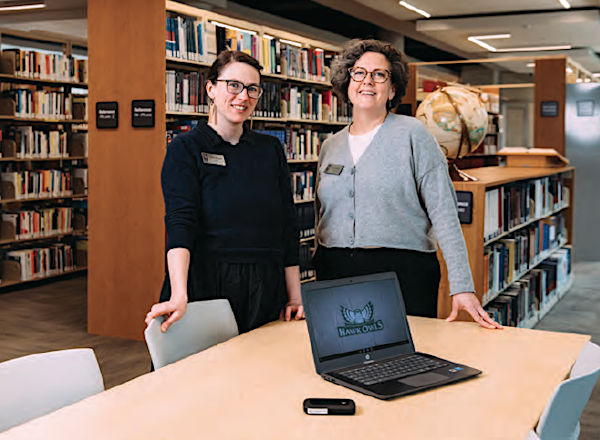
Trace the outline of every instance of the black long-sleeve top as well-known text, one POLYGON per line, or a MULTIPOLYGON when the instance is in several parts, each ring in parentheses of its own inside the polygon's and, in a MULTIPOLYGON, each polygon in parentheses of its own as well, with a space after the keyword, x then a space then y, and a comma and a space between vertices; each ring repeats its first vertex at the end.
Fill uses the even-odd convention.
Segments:
POLYGON ((225 257, 233 261, 253 261, 259 259, 276 259, 286 266, 294 266, 299 264, 299 237, 291 188, 289 169, 279 140, 274 137, 257 133, 245 128, 238 144, 233 145, 221 138, 218 133, 201 121, 198 126, 189 132, 178 136, 169 144, 162 170, 161 179, 166 211, 165 220, 168 235, 167 251, 173 248, 185 248, 194 253, 216 257, 225 257))

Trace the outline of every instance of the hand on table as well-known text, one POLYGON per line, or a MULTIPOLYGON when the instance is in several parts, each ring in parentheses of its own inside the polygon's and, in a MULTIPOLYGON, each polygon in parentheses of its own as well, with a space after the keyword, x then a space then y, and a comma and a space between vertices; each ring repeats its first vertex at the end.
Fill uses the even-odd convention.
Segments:
POLYGON ((284 319, 286 321, 290 321, 293 315, 295 320, 300 320, 305 318, 304 309, 301 301, 295 302, 289 301, 281 312, 280 315, 280 319, 284 319))
POLYGON ((152 320, 156 317, 166 315, 167 319, 161 324, 161 331, 166 332, 169 327, 175 322, 183 317, 187 309, 187 300, 178 300, 172 298, 170 301, 154 304, 151 309, 147 314, 145 320, 146 325, 149 325, 152 320))
POLYGON ((457 318, 459 310, 464 310, 471 315, 472 318, 482 327, 490 329, 502 329, 502 326, 489 317, 489 316, 482 307, 477 297, 471 292, 462 292, 464 293, 459 293, 452 296, 452 310, 446 321, 453 321, 457 318))

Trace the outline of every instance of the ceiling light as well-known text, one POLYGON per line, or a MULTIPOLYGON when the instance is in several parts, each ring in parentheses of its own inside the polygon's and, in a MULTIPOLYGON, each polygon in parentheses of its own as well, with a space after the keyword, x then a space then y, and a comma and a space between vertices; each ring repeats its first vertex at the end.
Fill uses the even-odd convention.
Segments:
POLYGON ((532 63, 528 63, 527 62, 526 67, 531 67, 529 68, 534 67, 535 67, 535 63, 533 61, 532 63))
POLYGON ((8 2, 1 6, 0 7, 0 12, 13 11, 28 10, 45 8, 46 6, 44 1, 30 2, 20 2, 17 1, 13 2, 8 2))
POLYGON ((547 46, 531 47, 509 48, 497 49, 496 52, 517 52, 538 51, 562 50, 567 50, 573 47, 569 45, 557 45, 555 46, 547 46))
POLYGON ((566 68, 566 72, 569 73, 573 73, 573 70, 571 66, 567 66, 566 68))
POLYGON ((399 1, 399 4, 407 9, 408 9, 421 15, 427 18, 431 18, 431 14, 430 14, 423 10, 419 9, 412 5, 404 1, 399 1))
POLYGON ((492 52, 496 52, 497 49, 490 45, 480 40, 499 39, 503 39, 510 38, 512 34, 495 34, 493 35, 488 35, 472 36, 468 37, 468 40, 492 52))
POLYGON ((600 77, 600 72, 596 73, 592 73, 592 77, 596 77, 594 78, 600 77))
POLYGON ((571 7, 571 6, 567 0, 559 0, 560 4, 566 9, 570 9, 571 7))

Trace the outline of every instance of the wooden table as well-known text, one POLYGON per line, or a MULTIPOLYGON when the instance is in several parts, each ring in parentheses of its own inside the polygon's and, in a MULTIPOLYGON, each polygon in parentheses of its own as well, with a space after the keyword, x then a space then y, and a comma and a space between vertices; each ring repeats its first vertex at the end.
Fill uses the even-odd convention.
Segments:
POLYGON ((382 401, 324 381, 315 373, 305 322, 275 322, 95 396, 0 434, 0 439, 102 439, 141 439, 304 439, 445 439, 523 439, 535 424, 555 386, 567 376, 579 352, 590 336, 509 328, 499 331, 486 330, 468 322, 447 323, 441 320, 410 317, 410 324, 417 349, 481 369, 484 373, 478 378, 391 401, 382 401), (302 410, 302 400, 307 397, 349 397, 355 400, 358 409, 355 416, 306 416, 302 410))

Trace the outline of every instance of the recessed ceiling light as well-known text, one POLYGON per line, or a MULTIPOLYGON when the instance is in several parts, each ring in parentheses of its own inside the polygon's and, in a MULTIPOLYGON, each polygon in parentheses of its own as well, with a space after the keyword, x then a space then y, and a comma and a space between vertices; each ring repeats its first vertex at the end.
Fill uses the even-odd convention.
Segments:
POLYGON ((47 7, 44 1, 29 2, 23 1, 13 1, 11 2, 7 2, 0 6, 0 12, 16 11, 38 9, 47 7))
POLYGON ((499 39, 503 39, 510 38, 512 34, 494 34, 492 35, 488 35, 472 36, 468 37, 468 40, 492 52, 496 52, 497 50, 496 48, 480 40, 499 39))
POLYGON ((421 15, 427 18, 431 18, 431 14, 412 5, 404 1, 399 1, 399 4, 407 9, 408 9, 421 15))
POLYGON ((567 0, 559 0, 559 3, 566 9, 570 9, 571 7, 571 6, 567 0))
POLYGON ((526 67, 535 67, 535 63, 533 62, 532 63, 528 63, 527 62, 526 67))
POLYGON ((540 51, 563 50, 567 50, 573 47, 569 45, 557 45, 555 46, 547 46, 531 47, 527 47, 505 48, 495 50, 498 52, 517 52, 540 51))

